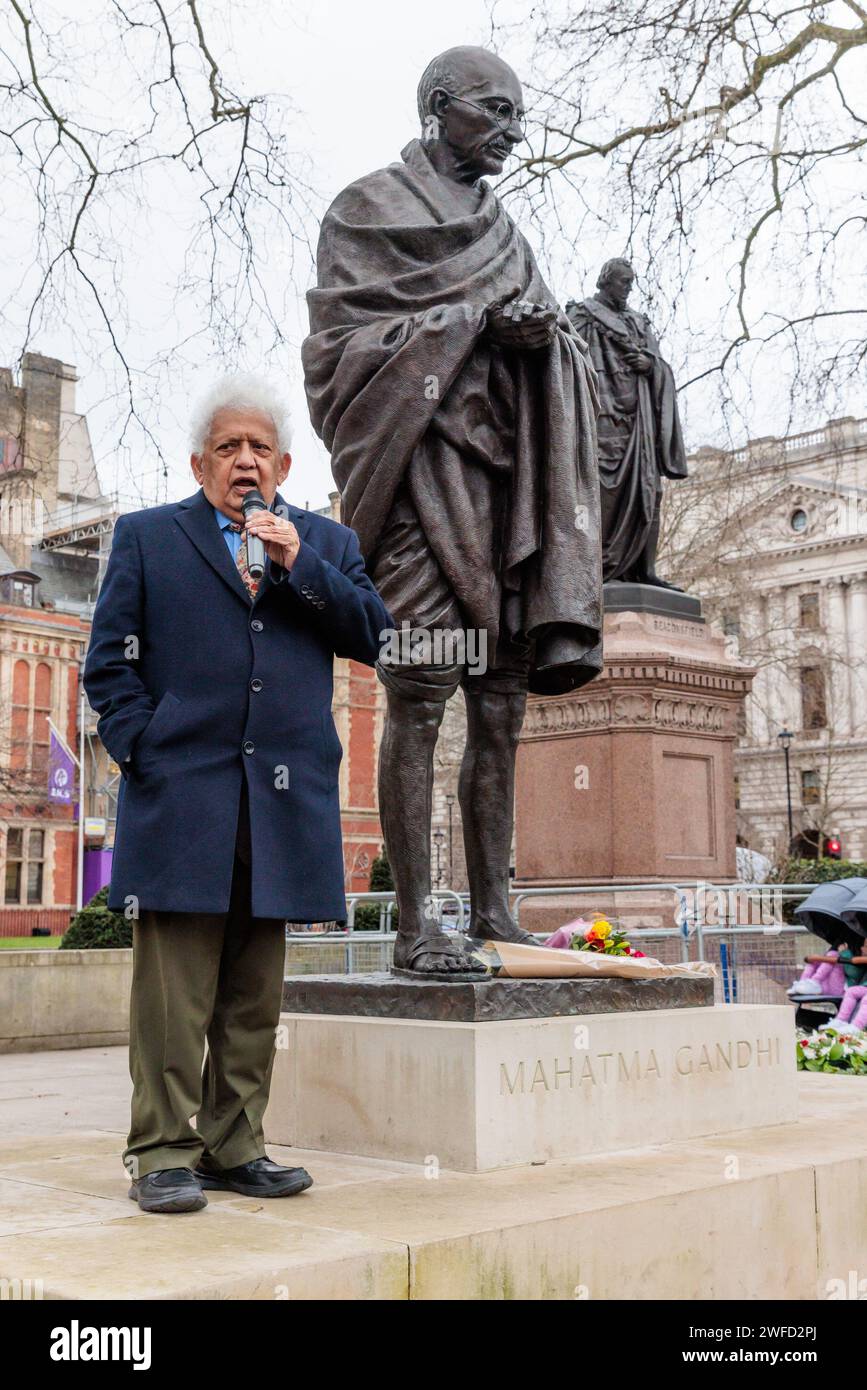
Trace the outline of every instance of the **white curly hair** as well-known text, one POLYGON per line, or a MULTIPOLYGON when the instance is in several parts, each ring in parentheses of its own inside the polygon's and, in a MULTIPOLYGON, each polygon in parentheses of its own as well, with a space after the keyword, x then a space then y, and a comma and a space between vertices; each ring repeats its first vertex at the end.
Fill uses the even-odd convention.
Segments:
POLYGON ((291 450, 292 432, 290 413, 282 395, 270 381, 254 374, 237 373, 223 376, 202 396, 193 409, 190 422, 190 438, 191 452, 200 456, 204 449, 214 416, 223 409, 255 411, 271 419, 276 432, 279 454, 285 454, 291 450))

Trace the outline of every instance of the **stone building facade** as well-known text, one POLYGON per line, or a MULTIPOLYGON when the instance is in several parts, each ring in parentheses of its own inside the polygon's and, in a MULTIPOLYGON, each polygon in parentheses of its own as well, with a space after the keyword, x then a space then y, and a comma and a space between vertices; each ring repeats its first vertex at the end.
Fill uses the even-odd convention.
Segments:
POLYGON ((801 853, 838 839, 843 858, 867 860, 867 419, 844 418, 805 434, 756 440, 735 452, 701 448, 690 458, 690 478, 668 488, 665 501, 662 572, 702 599, 706 616, 721 626, 735 653, 757 670, 737 746, 738 828, 741 842, 774 858, 784 855, 789 836, 785 754, 779 736, 785 729, 792 734, 789 759, 793 836, 801 853))

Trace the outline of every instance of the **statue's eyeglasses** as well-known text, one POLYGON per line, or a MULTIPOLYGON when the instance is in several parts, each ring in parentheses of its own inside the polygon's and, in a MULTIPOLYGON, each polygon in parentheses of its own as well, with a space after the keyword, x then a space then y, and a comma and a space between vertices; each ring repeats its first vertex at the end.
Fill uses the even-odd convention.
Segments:
POLYGON ((495 122, 503 132, 509 131, 513 124, 517 124, 522 139, 526 137, 527 121, 526 114, 522 111, 516 111, 509 101, 494 99, 481 103, 474 102, 451 93, 446 93, 451 100, 460 102, 481 111, 495 122))

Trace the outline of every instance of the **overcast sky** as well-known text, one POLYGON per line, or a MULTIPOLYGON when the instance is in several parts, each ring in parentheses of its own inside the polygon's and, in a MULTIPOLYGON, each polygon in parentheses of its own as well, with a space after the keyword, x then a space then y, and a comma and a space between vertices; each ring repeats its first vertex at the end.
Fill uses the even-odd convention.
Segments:
MULTIPOLYGON (((414 6, 404 0, 284 2, 275 0, 211 0, 202 10, 212 48, 221 60, 227 83, 243 93, 286 92, 299 113, 291 125, 291 146, 306 153, 318 213, 349 181, 397 158, 403 145, 417 133, 415 94, 418 78, 432 55, 458 43, 485 43, 490 32, 488 6, 481 0, 439 0, 436 5, 414 6)), ((76 364, 80 372, 79 402, 91 420, 102 486, 143 502, 172 500, 193 491, 185 426, 190 399, 222 369, 208 340, 200 338, 190 302, 175 290, 195 209, 184 199, 183 175, 178 169, 145 186, 147 206, 136 212, 105 208, 99 253, 114 258, 129 312, 122 340, 130 361, 141 369, 172 348, 169 361, 154 369, 150 424, 170 463, 164 479, 153 448, 133 430, 124 449, 116 447, 117 375, 93 303, 77 289, 71 301, 43 318, 32 347, 76 364)), ((308 424, 298 352, 307 326, 303 292, 313 276, 308 254, 298 251, 293 264, 285 237, 276 230, 269 241, 263 275, 270 303, 284 325, 289 344, 274 349, 262 334, 246 337, 236 365, 245 370, 266 370, 290 395, 296 430, 293 471, 284 490, 297 505, 323 506, 332 487, 327 455, 308 424)), ((0 332, 4 361, 13 361, 33 279, 20 271, 19 247, 32 237, 32 218, 11 167, 0 182, 0 205, 7 248, 0 275, 7 310, 0 332)), ((108 0, 78 0, 70 44, 78 40, 87 56, 81 68, 92 104, 110 114, 123 108, 129 81, 87 34, 85 13, 99 29, 108 0)), ((545 266, 560 302, 590 293, 600 259, 623 249, 611 243, 581 246, 577 259, 545 266)), ((712 321, 719 292, 717 247, 705 247, 706 273, 691 312, 712 321)), ((718 428, 708 401, 692 395, 684 404, 689 444, 703 443, 718 428)), ((744 421, 744 436, 777 432, 780 415, 771 384, 744 421)), ((521 52, 519 32, 503 54, 526 80, 529 46, 521 52)), ((500 0, 497 17, 507 21, 529 14, 529 6, 500 0)), ((60 103, 74 104, 79 94, 68 80, 52 89, 60 103)), ((672 356, 685 360, 683 341, 670 344, 672 356)))

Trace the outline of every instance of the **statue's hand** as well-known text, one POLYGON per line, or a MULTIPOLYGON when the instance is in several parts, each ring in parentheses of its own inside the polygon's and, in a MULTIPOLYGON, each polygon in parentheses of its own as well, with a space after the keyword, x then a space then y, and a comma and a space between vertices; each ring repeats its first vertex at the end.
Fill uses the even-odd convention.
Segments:
POLYGON ((510 348, 534 350, 550 345, 556 336, 558 315, 556 306, 549 304, 538 304, 528 301, 511 301, 503 305, 492 306, 488 312, 486 330, 489 338, 499 346, 510 348))
POLYGON ((624 354, 626 362, 634 370, 640 374, 647 374, 652 370, 653 362, 652 358, 648 355, 640 351, 636 351, 624 354))

